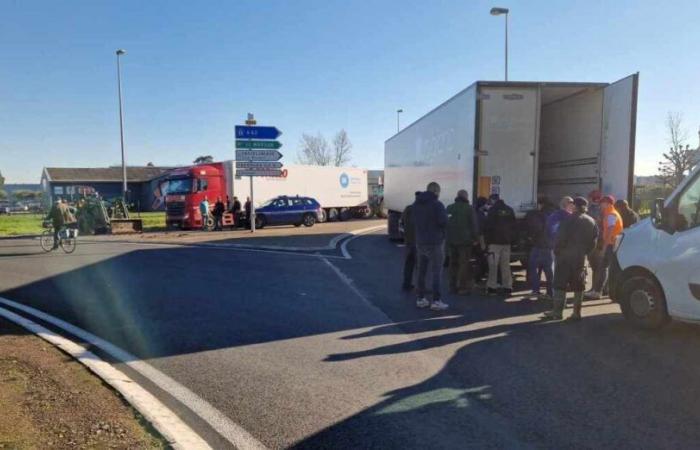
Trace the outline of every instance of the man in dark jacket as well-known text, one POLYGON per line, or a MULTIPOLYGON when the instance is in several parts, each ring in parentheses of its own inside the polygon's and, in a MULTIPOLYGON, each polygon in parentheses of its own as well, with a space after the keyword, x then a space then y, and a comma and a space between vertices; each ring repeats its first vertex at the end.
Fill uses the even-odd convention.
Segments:
MULTIPOLYGON (((402 289, 405 291, 409 291, 413 289, 413 274, 416 262, 416 252, 415 227, 412 216, 413 204, 406 206, 401 217, 401 223, 403 227, 404 241, 406 250, 403 274, 403 280, 402 289)), ((416 200, 421 193, 421 192, 417 191, 415 195, 416 200)))
POLYGON ((615 202, 615 208, 618 212, 622 218, 623 224, 623 228, 625 229, 635 224, 639 221, 639 216, 635 211, 631 209, 628 202, 624 199, 620 199, 615 202))
POLYGON ((446 210, 448 218, 447 227, 447 245, 450 263, 449 268, 450 292, 462 295, 470 295, 473 282, 471 271, 471 257, 473 244, 478 238, 478 232, 476 215, 468 199, 468 192, 460 189, 453 204, 449 205, 446 210))
POLYGON ((567 287, 574 292, 574 311, 568 320, 577 321, 581 319, 581 310, 586 278, 585 263, 586 255, 595 247, 598 236, 598 227, 594 219, 586 213, 588 202, 584 197, 577 197, 574 201, 575 210, 571 217, 563 222, 557 236, 554 248, 555 260, 553 303, 553 310, 543 313, 542 320, 561 320, 566 299, 567 287))
POLYGON ((221 198, 222 197, 217 197, 214 208, 212 212, 215 220, 215 226, 214 231, 222 231, 223 229, 222 219, 225 211, 225 206, 221 198))
POLYGON ((489 273, 487 287, 488 294, 496 295, 498 287, 498 273, 500 269, 503 292, 507 295, 512 294, 512 276, 510 268, 511 246, 516 236, 516 221, 513 209, 504 203, 498 194, 492 194, 490 198, 492 205, 487 214, 484 231, 486 242, 488 246, 489 273))
POLYGON ((429 307, 434 310, 443 310, 448 308, 447 304, 441 301, 440 289, 444 254, 445 229, 447 222, 447 215, 444 205, 438 200, 440 193, 440 187, 438 183, 432 182, 427 185, 427 191, 419 194, 413 206, 412 215, 415 228, 416 245, 418 258, 418 298, 415 306, 422 308, 429 307), (431 266, 433 298, 431 303, 425 298, 427 269, 431 266))
POLYGON ((541 299, 540 285, 541 281, 541 273, 544 272, 547 285, 546 294, 550 299, 552 295, 553 263, 552 248, 548 239, 547 240, 546 224, 550 211, 549 200, 541 196, 538 200, 538 210, 530 211, 526 214, 525 221, 528 240, 531 247, 529 257, 527 274, 529 284, 531 288, 531 296, 536 299, 541 299))

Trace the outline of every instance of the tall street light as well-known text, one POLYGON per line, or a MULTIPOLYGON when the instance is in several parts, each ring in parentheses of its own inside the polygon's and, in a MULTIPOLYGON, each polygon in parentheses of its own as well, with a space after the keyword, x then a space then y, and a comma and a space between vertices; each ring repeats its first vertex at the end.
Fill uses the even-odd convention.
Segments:
POLYGON ((508 19, 509 9, 500 7, 494 7, 490 10, 490 14, 494 16, 505 15, 505 81, 508 81, 508 19))
POLYGON ((120 57, 126 54, 126 50, 121 49, 116 50, 117 64, 118 89, 119 111, 120 133, 122 168, 122 179, 123 183, 122 190, 123 203, 126 204, 127 198, 127 173, 125 161, 124 143, 123 120, 122 94, 121 83, 120 57))
POLYGON ((400 114, 403 113, 403 109, 399 109, 395 112, 397 112, 397 134, 400 130, 400 114))

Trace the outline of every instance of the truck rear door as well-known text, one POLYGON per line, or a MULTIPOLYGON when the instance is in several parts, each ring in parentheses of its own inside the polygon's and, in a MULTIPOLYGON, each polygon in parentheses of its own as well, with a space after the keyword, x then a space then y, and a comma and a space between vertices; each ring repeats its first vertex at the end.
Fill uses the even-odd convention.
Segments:
POLYGON ((635 146, 638 81, 638 73, 629 76, 611 84, 604 89, 600 172, 602 192, 613 195, 617 198, 630 199, 632 192, 635 146))

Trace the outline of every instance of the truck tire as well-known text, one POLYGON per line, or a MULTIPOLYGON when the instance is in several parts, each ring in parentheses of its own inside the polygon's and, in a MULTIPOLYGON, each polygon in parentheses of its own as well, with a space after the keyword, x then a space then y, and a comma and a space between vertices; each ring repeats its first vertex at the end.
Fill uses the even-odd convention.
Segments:
POLYGON ((328 215, 326 209, 322 208, 321 208, 318 214, 317 222, 322 223, 326 222, 328 219, 328 215))
POLYGON ((352 218, 352 214, 350 209, 348 208, 341 208, 338 216, 340 221, 346 221, 351 219, 352 218))
POLYGON ((316 219, 313 214, 308 213, 304 215, 303 220, 303 225, 306 227, 311 227, 316 223, 316 219))
POLYGON ((663 327, 669 320, 665 298, 662 288, 658 284, 652 277, 641 274, 630 277, 626 280, 621 287, 620 304, 622 312, 625 318, 641 328, 650 329, 657 329, 663 327))
POLYGON ((338 220, 338 214, 339 216, 338 209, 336 208, 328 208, 327 211, 327 219, 329 222, 333 222, 337 220, 338 220))
POLYGON ((266 224, 266 220, 264 216, 262 215, 256 215, 255 218, 255 225, 256 229, 262 229, 264 228, 266 224))
POLYGON ((390 212, 386 209, 383 199, 379 204, 377 212, 377 217, 381 218, 383 219, 388 217, 389 213, 390 212))
POLYGON ((390 241, 401 241, 403 238, 402 234, 399 228, 399 222, 401 217, 401 213, 394 211, 388 211, 388 225, 387 223, 388 230, 388 236, 390 241))
POLYGON ((367 206, 361 209, 359 213, 359 217, 363 219, 369 219, 373 217, 374 213, 371 207, 367 206))

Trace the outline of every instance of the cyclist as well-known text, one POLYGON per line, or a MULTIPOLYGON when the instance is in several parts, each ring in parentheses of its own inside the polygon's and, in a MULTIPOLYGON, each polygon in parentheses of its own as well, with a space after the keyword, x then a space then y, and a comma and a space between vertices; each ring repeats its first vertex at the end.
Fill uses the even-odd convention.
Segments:
POLYGON ((62 229, 69 224, 75 223, 76 221, 67 204, 58 197, 45 219, 51 221, 53 229, 53 239, 54 237, 53 250, 57 249, 59 244, 59 234, 62 229))

